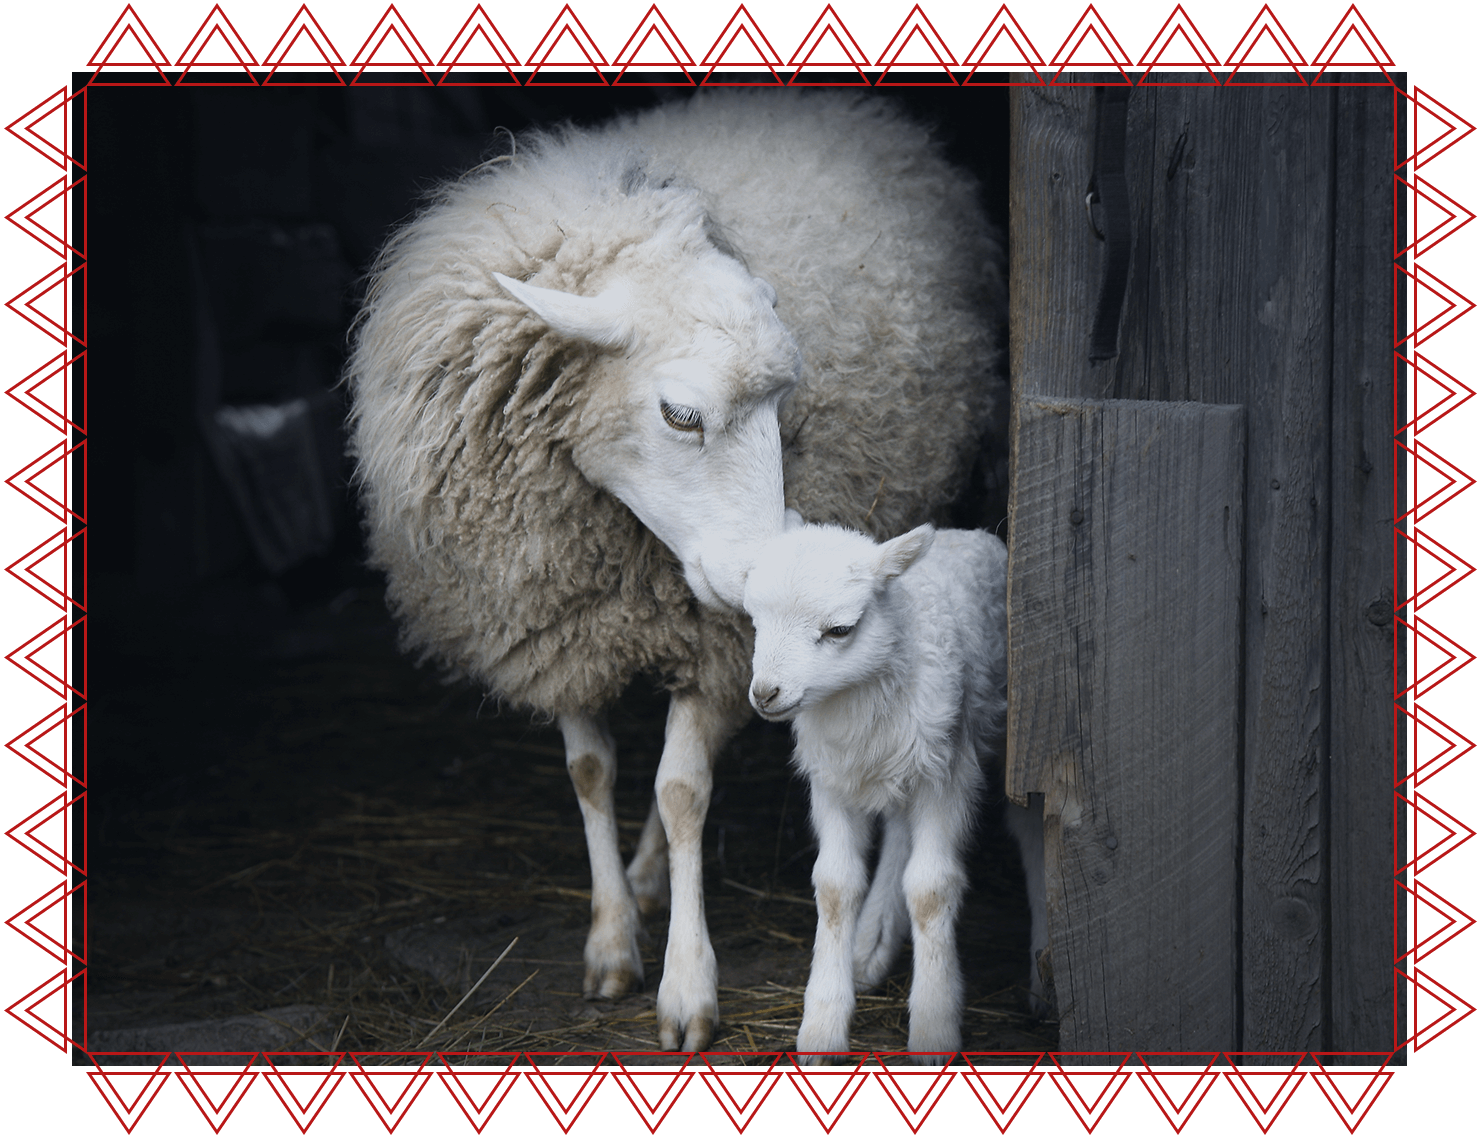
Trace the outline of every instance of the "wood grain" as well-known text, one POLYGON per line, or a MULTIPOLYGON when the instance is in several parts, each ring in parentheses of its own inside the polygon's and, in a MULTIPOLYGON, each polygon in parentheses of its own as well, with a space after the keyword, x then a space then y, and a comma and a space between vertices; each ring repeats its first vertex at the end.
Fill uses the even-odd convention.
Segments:
MULTIPOLYGON (((1240 712, 1236 726, 1238 836, 1232 885, 1238 930, 1237 1020, 1220 1046, 1251 1050, 1383 1050, 1393 1025, 1390 746, 1391 624, 1380 623, 1391 594, 1392 457, 1386 445, 1393 395, 1390 344, 1391 92, 1369 88, 1137 88, 1129 100, 1126 167, 1135 232, 1117 359, 1091 364, 1087 351, 1104 248, 1084 215, 1094 138, 1093 92, 1084 88, 1013 91, 1011 260, 1014 441, 1011 481, 1009 794, 1065 783, 1104 742, 1104 724, 1056 712, 1096 689, 1086 643, 1101 651, 1126 616, 1083 589, 1052 600, 1025 590, 1022 574, 1057 547, 1043 503, 1096 494, 1104 465, 1085 466, 1066 439, 1029 438, 1045 401, 1118 399, 1244 406, 1244 454, 1240 712)), ((1116 1047, 1117 1023, 1152 1022, 1149 987, 1099 988, 1105 1029, 1093 1046, 1116 1047)), ((1093 968, 1057 957, 1060 943, 1090 948, 1062 904, 1051 915, 1061 998, 1064 967, 1089 984, 1093 968)), ((1139 947, 1102 941, 1096 951, 1118 953, 1105 969, 1139 969, 1139 947)), ((1061 872, 1074 872, 1074 842, 1051 831, 1061 872)), ((1153 895, 1140 899, 1140 918, 1156 926, 1153 895)), ((1081 569, 1060 561, 1064 589, 1081 569)), ((1106 791, 1111 774, 1099 767, 1095 792, 1106 791)), ((1181 856, 1202 856, 1195 834, 1181 856)), ((1191 451, 1182 460, 1195 468, 1205 457, 1191 451)), ((1138 759, 1115 777, 1133 780, 1138 759)))
POLYGON ((1148 401, 1025 400, 1020 404, 1018 444, 1039 476, 1016 485, 1015 533, 1033 536, 1015 543, 1009 620, 1023 632, 1014 647, 1020 661, 1009 696, 1009 747, 1041 749, 1053 760, 1024 791, 1044 791, 1053 950, 1062 1049, 1204 1051, 1229 1047, 1236 1029, 1239 650, 1244 436, 1242 408, 1148 401))

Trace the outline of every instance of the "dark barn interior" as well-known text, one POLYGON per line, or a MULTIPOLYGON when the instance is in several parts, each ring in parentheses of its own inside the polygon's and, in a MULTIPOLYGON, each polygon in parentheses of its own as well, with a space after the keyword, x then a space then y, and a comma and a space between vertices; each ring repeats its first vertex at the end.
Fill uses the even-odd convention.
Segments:
MULTIPOLYGON (((590 886, 581 823, 557 734, 399 655, 377 576, 365 569, 342 434, 343 394, 336 386, 360 278, 386 234, 434 183, 508 147, 502 128, 596 119, 678 94, 658 89, 390 88, 94 89, 86 97, 89 362, 88 881, 86 998, 78 1035, 92 1051, 641 1051, 657 1047, 654 1005, 666 920, 651 921, 645 994, 589 1004, 579 995, 590 886), (463 1005, 455 1007, 508 945, 513 948, 463 1005)), ((706 904, 720 969, 721 1024, 714 1052, 776 1051, 794 1046, 815 921, 805 787, 789 774, 789 734, 755 720, 736 740, 717 772, 706 834, 706 904)), ((968 982, 967 1050, 1040 1052, 1056 1043, 1056 1029, 1025 1014, 1027 911, 1016 853, 985 811, 961 941, 968 982)), ((992 216, 1006 226, 1008 101, 1004 89, 894 92, 941 132, 955 161, 978 172, 992 216)), ((621 757, 617 808, 630 850, 647 810, 667 705, 655 681, 637 683, 612 718, 621 757)), ((860 999, 853 1046, 898 1051, 905 1042, 908 953, 881 994, 860 999)), ((1005 454, 984 459, 962 521, 995 523, 1003 515, 1005 454)))

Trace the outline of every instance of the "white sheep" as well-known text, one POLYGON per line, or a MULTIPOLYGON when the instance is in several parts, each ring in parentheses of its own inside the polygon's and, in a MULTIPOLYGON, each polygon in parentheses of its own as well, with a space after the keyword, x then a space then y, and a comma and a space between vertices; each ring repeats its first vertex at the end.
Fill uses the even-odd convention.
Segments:
MULTIPOLYGON (((856 993, 884 980, 908 927, 913 940, 913 975, 909 1003, 909 1051, 940 1054, 959 1050, 964 993, 954 928, 968 878, 962 860, 987 775, 983 763, 1000 761, 1006 710, 1006 550, 1001 540, 984 531, 934 530, 926 524, 880 545, 864 534, 834 526, 799 526, 765 544, 748 576, 743 602, 756 628, 751 703, 766 720, 793 722, 796 767, 808 778, 818 849, 813 875, 819 919, 797 1050, 810 1053, 847 1052, 856 993), (866 863, 874 821, 883 818, 882 848, 871 885, 866 863)), ((1022 848, 1032 915, 1032 958, 1047 944, 1040 813, 1009 805, 1009 823, 1022 848)), ((1037 999, 1043 988, 1033 967, 1030 990, 1037 999)))
POLYGON ((351 429, 372 564, 384 570, 404 647, 483 684, 507 703, 559 721, 585 825, 592 870, 592 926, 585 950, 585 995, 615 997, 643 982, 639 918, 671 897, 670 929, 658 999, 659 1042, 666 1049, 702 1050, 717 1024, 716 965, 704 920, 700 849, 715 754, 745 718, 750 633, 738 607, 749 548, 781 529, 784 504, 815 518, 890 533, 938 516, 963 485, 1001 391, 996 330, 1003 298, 1001 243, 982 217, 975 180, 948 165, 927 131, 875 94, 783 92, 701 93, 601 127, 522 136, 515 150, 440 188, 430 206, 390 238, 373 271, 346 373, 352 396, 351 429), (673 693, 652 812, 625 875, 619 857, 612 793, 616 756, 603 713, 635 677, 648 673, 673 693))

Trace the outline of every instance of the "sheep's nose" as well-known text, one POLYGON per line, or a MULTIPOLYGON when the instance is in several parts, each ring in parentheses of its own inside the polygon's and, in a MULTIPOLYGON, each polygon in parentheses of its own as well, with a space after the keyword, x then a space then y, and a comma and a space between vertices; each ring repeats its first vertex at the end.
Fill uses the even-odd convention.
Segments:
POLYGON ((750 697, 752 702, 758 709, 764 709, 770 706, 780 694, 779 686, 767 684, 757 681, 751 686, 750 697))

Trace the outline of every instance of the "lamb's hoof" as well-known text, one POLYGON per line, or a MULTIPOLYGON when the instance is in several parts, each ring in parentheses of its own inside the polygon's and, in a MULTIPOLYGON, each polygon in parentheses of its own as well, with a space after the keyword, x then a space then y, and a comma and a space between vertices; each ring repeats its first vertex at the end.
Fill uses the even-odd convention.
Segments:
POLYGON ((907 1047, 910 1054, 909 1062, 920 1065, 947 1065, 959 1050, 961 1045, 959 1032, 929 1037, 922 1035, 918 1038, 912 1033, 907 1047))
POLYGON ((838 1057, 848 1053, 848 1032, 846 1024, 842 1030, 820 1028, 814 1023, 809 1023, 805 1016, 796 1041, 797 1060, 804 1065, 828 1065, 844 1061, 838 1057))

